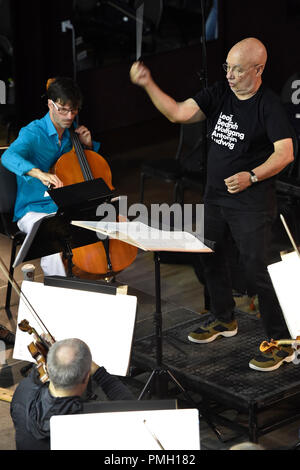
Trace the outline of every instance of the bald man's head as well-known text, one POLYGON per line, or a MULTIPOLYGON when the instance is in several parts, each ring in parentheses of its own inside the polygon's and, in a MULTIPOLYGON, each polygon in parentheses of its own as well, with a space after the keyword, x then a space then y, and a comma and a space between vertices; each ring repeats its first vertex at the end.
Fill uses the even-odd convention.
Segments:
POLYGON ((234 45, 228 53, 228 57, 233 58, 238 63, 240 62, 249 64, 247 66, 254 65, 261 65, 265 66, 267 59, 267 51, 263 43, 259 40, 255 38, 247 38, 240 41, 234 45))
POLYGON ((227 56, 226 65, 226 76, 229 85, 232 90, 239 99, 247 99, 256 93, 261 84, 262 79, 261 78, 267 59, 267 52, 263 43, 255 38, 246 38, 235 44, 230 50, 227 56))

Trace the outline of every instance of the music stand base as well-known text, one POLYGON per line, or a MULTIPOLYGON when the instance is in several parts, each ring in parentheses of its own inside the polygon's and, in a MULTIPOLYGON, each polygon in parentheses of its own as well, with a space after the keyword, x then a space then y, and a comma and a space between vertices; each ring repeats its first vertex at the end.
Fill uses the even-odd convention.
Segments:
POLYGON ((209 416, 209 412, 204 409, 204 407, 199 408, 199 407, 192 399, 187 392, 170 371, 162 366, 162 359, 163 355, 162 350, 162 337, 163 339, 162 324, 161 297, 160 261, 160 252, 154 252, 155 274, 155 287, 156 309, 154 316, 156 345, 156 365, 144 387, 138 399, 140 401, 151 388, 153 382, 155 382, 157 386, 156 394, 160 398, 164 398, 167 393, 167 389, 168 381, 171 380, 176 386, 179 391, 184 395, 186 399, 194 408, 198 409, 205 420, 220 440, 222 441, 221 433, 212 422, 209 416))
POLYGON ((156 389, 155 392, 159 399, 163 399, 167 396, 167 391, 168 381, 172 380, 172 383, 176 385, 177 389, 182 393, 186 400, 190 403, 192 407, 198 409, 200 413, 207 423, 212 430, 216 435, 220 441, 224 442, 224 440, 221 433, 211 420, 207 412, 202 405, 202 408, 197 404, 194 401, 180 383, 174 376, 171 371, 162 367, 156 367, 152 372, 143 389, 138 398, 138 400, 142 400, 147 392, 153 390, 153 381, 156 389))

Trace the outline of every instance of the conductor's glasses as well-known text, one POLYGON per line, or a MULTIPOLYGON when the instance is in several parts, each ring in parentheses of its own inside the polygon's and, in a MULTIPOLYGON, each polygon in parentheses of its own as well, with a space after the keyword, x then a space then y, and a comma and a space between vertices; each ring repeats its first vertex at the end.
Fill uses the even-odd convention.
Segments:
POLYGON ((246 70, 237 65, 232 67, 230 66, 226 63, 222 64, 222 66, 226 73, 230 73, 230 72, 240 77, 241 76, 245 73, 249 71, 250 69, 254 67, 258 67, 258 65, 253 65, 251 66, 247 69, 246 70))

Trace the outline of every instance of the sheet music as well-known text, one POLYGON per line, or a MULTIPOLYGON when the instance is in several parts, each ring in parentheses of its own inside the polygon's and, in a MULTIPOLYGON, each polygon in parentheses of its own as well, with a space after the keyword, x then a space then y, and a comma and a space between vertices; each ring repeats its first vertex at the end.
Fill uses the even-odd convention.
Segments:
POLYGON ((101 234, 124 241, 146 251, 171 251, 194 252, 211 252, 212 250, 202 243, 199 239, 189 232, 181 231, 174 231, 160 230, 149 226, 140 222, 119 222, 83 221, 72 221, 71 223, 77 226, 98 232, 101 234))

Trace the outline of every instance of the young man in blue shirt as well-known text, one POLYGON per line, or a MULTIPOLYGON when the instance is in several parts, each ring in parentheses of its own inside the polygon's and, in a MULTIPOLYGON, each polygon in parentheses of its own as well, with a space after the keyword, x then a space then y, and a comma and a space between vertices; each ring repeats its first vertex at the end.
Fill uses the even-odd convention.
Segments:
MULTIPOLYGON (((50 169, 63 154, 71 150, 72 146, 69 130, 82 104, 82 95, 76 83, 70 78, 59 77, 48 81, 47 86, 47 95, 49 112, 41 119, 33 121, 21 130, 18 137, 10 146, 2 156, 2 164, 16 175, 18 187, 14 213, 14 219, 22 231, 29 233, 35 221, 44 216, 57 211, 57 207, 47 192, 48 187, 58 188, 64 185, 55 174, 50 173, 50 169)), ((66 275, 60 253, 41 258, 41 266, 45 275, 66 275)), ((84 147, 97 151, 100 144, 92 141, 91 134, 86 127, 81 125, 75 129, 84 147)))

